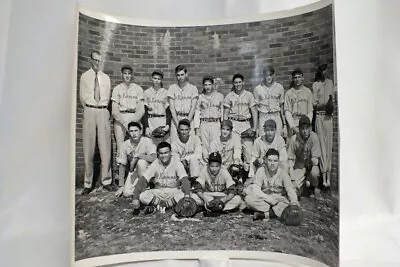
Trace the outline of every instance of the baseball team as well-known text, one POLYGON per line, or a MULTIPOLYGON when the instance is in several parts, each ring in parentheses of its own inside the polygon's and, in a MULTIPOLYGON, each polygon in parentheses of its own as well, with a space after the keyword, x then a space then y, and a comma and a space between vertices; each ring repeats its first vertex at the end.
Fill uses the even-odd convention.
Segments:
POLYGON ((151 74, 152 86, 144 91, 141 86, 133 82, 133 68, 127 64, 120 67, 123 82, 111 89, 110 77, 100 70, 102 58, 100 52, 94 50, 89 57, 91 68, 82 74, 80 81, 80 101, 83 107, 83 145, 85 168, 83 196, 89 194, 94 189, 93 176, 93 159, 97 140, 101 160, 100 181, 105 190, 116 191, 116 195, 131 198, 134 214, 163 212, 167 209, 187 209, 185 200, 191 199, 196 205, 195 211, 186 213, 192 216, 201 210, 205 216, 228 213, 246 209, 253 211, 253 220, 267 220, 273 217, 281 218, 290 210, 298 213, 300 208, 299 197, 306 196, 317 199, 322 198, 320 190, 330 190, 333 131, 333 102, 335 93, 333 82, 326 77, 328 63, 320 63, 311 90, 303 85, 303 71, 296 68, 292 73, 291 88, 285 93, 283 86, 275 81, 275 69, 269 64, 263 70, 263 81, 251 92, 246 90, 244 76, 239 73, 233 75, 231 91, 225 96, 216 90, 214 76, 204 76, 202 80, 202 93, 188 79, 188 69, 183 65, 179 65, 174 69, 177 82, 166 89, 162 86, 163 72, 155 69, 151 74), (116 161, 119 173, 112 178, 111 164, 111 115, 114 121, 114 132, 117 150, 116 161), (108 108, 111 99, 112 113, 108 108), (311 129, 314 120, 315 132, 311 129))

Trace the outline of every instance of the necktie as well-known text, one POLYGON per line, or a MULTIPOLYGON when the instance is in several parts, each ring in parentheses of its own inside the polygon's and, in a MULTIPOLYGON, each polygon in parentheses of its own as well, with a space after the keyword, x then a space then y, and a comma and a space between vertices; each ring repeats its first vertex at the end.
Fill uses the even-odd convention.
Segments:
POLYGON ((96 102, 99 102, 100 100, 100 88, 98 78, 98 73, 96 72, 95 78, 94 93, 94 98, 96 102))

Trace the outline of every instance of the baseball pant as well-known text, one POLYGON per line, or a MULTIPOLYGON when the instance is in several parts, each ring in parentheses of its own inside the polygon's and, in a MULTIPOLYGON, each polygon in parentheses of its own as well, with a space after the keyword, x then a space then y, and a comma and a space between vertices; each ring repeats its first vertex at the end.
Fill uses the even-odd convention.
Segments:
MULTIPOLYGON (((243 158, 245 163, 249 166, 249 165, 251 161, 251 156, 253 144, 253 140, 241 138, 242 148, 243 158)), ((243 132, 251 127, 250 122, 248 121, 241 122, 239 121, 232 120, 233 126, 233 131, 236 133, 240 136, 242 132, 243 132)))
MULTIPOLYGON (((170 138, 171 144, 178 141, 176 140, 180 139, 179 138, 177 130, 177 126, 172 122, 171 121, 170 138)), ((195 126, 194 125, 192 120, 191 125, 190 135, 193 136, 195 135, 195 131, 194 130, 195 126)), ((178 116, 178 124, 180 120, 187 117, 182 117, 178 116)))
MULTIPOLYGON (((226 203, 224 208, 223 211, 228 211, 233 210, 240 207, 242 200, 240 196, 239 195, 235 195, 231 200, 226 203)), ((204 192, 204 194, 205 198, 209 201, 213 200, 215 198, 221 198, 227 196, 225 193, 221 192, 204 192)), ((200 206, 204 205, 204 201, 196 194, 192 194, 191 196, 196 202, 198 206, 200 206)))
POLYGON ((139 197, 140 201, 143 205, 151 205, 156 206, 161 202, 159 201, 164 201, 167 203, 168 207, 173 207, 180 199, 184 197, 184 194, 181 189, 175 188, 160 188, 156 189, 150 189, 145 191, 141 193, 139 197))
POLYGON ((289 205, 289 200, 284 197, 278 194, 271 194, 267 197, 265 193, 263 193, 258 187, 258 190, 254 190, 253 189, 252 194, 246 196, 244 201, 245 201, 247 207, 252 210, 266 213, 267 212, 272 208, 272 209, 277 216, 280 217, 284 209, 289 205), (278 202, 276 204, 272 206, 268 201, 272 201, 270 200, 272 199, 278 202))
POLYGON ((202 142, 202 146, 205 147, 209 148, 212 141, 215 140, 219 139, 221 134, 221 126, 220 121, 212 122, 206 122, 204 121, 200 123, 199 132, 200 138, 202 142))
POLYGON ((123 190, 123 196, 126 197, 130 197, 132 196, 139 177, 143 176, 143 174, 147 169, 150 164, 150 163, 142 159, 139 159, 135 168, 133 172, 129 172, 124 185, 123 190))
POLYGON ((282 132, 283 125, 282 120, 280 115, 280 111, 276 111, 278 112, 271 113, 267 113, 259 112, 259 122, 258 127, 259 125, 259 130, 258 135, 261 136, 265 134, 264 131, 264 124, 266 120, 273 119, 276 123, 277 127, 276 128, 276 136, 281 136, 282 132))
POLYGON ((121 149, 123 142, 124 144, 127 129, 129 122, 132 122, 135 115, 134 113, 121 113, 122 121, 125 125, 125 126, 118 121, 114 120, 114 133, 116 141, 117 149, 117 155, 119 155, 120 147, 121 149))
POLYGON ((333 137, 333 124, 332 117, 330 116, 321 115, 317 114, 315 124, 316 133, 318 137, 320 144, 321 150, 320 167, 322 173, 331 172, 332 151, 333 137))
POLYGON ((111 136, 110 113, 106 108, 100 109, 86 107, 84 108, 83 123, 83 144, 85 167, 84 188, 92 188, 93 184, 93 160, 96 142, 96 135, 98 143, 101 160, 101 181, 102 185, 108 185, 112 183, 111 170, 111 136))
POLYGON ((300 189, 303 185, 305 181, 309 181, 311 186, 316 187, 318 187, 319 183, 318 176, 319 178, 320 172, 319 167, 314 165, 310 173, 306 176, 305 169, 294 169, 293 172, 290 177, 292 181, 294 187, 300 189))

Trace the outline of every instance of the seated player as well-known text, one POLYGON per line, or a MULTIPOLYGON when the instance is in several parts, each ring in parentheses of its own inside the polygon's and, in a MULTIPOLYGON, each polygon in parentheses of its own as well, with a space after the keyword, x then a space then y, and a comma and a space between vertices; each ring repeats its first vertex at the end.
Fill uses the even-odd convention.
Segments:
POLYGON ((310 197, 320 198, 320 190, 318 189, 320 172, 318 166, 321 155, 319 140, 316 134, 311 131, 311 123, 308 116, 303 116, 299 121, 299 133, 293 136, 292 137, 289 143, 288 152, 288 156, 289 174, 295 186, 302 192, 304 181, 306 186, 309 189, 310 197))
POLYGON ((178 138, 175 143, 172 144, 172 155, 177 157, 183 164, 191 182, 194 182, 199 175, 200 169, 200 160, 202 151, 201 142, 198 136, 194 135, 190 135, 191 126, 190 125, 190 121, 187 119, 181 119, 178 124, 178 138))
POLYGON ((140 206, 140 203, 147 206, 144 211, 145 214, 155 212, 157 206, 165 208, 172 208, 181 198, 190 196, 190 183, 186 172, 178 157, 172 157, 171 152, 171 145, 166 142, 161 142, 157 147, 157 153, 158 157, 149 167, 139 179, 133 193, 133 200, 132 204, 134 210, 138 210, 140 206), (153 181, 154 185, 154 189, 145 190, 150 181, 153 181))
POLYGON ((245 189, 246 194, 245 201, 247 207, 255 212, 253 216, 253 220, 269 219, 271 214, 280 217, 284 209, 290 205, 299 205, 296 193, 289 176, 280 166, 279 152, 271 147, 267 152, 264 158, 266 164, 258 169, 255 175, 253 183, 249 187, 245 189))
POLYGON ((280 163, 283 169, 288 173, 288 167, 287 163, 288 159, 285 142, 282 136, 276 134, 277 125, 274 119, 269 119, 264 122, 263 130, 264 134, 256 139, 253 146, 252 153, 251 163, 250 168, 249 177, 253 177, 258 168, 262 166, 265 163, 263 159, 269 149, 272 148, 276 149, 280 155, 280 163))
POLYGON ((222 158, 220 153, 214 152, 209 155, 208 163, 207 167, 204 167, 201 172, 199 177, 195 180, 193 192, 197 194, 192 195, 198 205, 205 205, 207 212, 207 207, 211 201, 215 198, 219 198, 223 204, 223 208, 222 211, 231 211, 235 209, 239 208, 242 201, 240 196, 236 194, 236 189, 235 184, 232 178, 227 169, 222 167, 222 158))
POLYGON ((131 196, 138 177, 141 177, 148 167, 156 158, 156 148, 151 139, 142 136, 142 126, 137 122, 130 122, 128 125, 128 133, 130 138, 123 143, 121 147, 120 152, 117 158, 117 163, 119 166, 119 186, 121 187, 116 194, 118 196, 122 194, 126 197, 131 196), (124 179, 127 165, 129 173, 126 181, 124 184, 124 179))

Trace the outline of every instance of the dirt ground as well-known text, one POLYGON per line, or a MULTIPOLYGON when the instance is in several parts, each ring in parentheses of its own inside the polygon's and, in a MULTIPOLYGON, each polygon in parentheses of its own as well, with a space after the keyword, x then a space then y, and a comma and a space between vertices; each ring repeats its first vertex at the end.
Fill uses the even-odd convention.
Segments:
POLYGON ((201 213, 197 214, 194 221, 182 221, 176 220, 173 211, 168 211, 164 214, 159 213, 135 216, 130 209, 130 199, 114 197, 114 193, 96 189, 86 196, 80 196, 80 190, 76 191, 75 260, 99 256, 135 252, 168 250, 172 251, 181 250, 253 250, 288 253, 308 257, 319 261, 331 266, 338 266, 339 258, 338 234, 339 222, 338 212, 339 202, 336 194, 323 194, 324 199, 319 201, 306 198, 302 198, 300 202, 304 212, 304 219, 301 225, 297 227, 284 226, 278 219, 272 219, 267 222, 261 221, 253 221, 251 214, 240 212, 223 215, 219 217, 204 217, 201 213))

